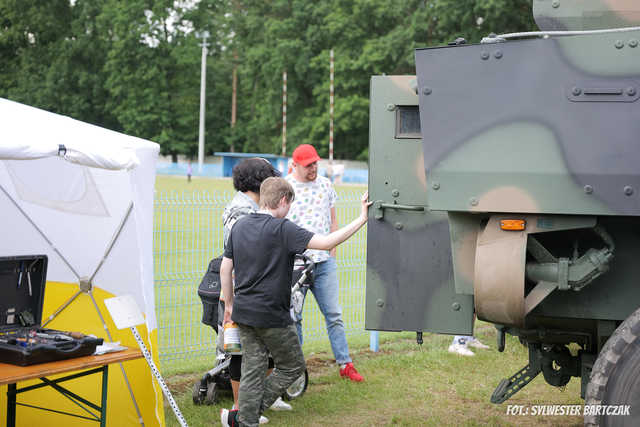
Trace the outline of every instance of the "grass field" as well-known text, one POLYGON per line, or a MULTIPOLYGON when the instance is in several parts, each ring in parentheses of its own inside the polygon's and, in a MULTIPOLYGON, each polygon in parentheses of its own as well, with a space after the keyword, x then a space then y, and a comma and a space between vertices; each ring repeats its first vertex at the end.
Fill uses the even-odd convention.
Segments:
MULTIPOLYGON (((499 354, 495 348, 495 329, 486 323, 477 322, 476 335, 493 348, 477 351, 475 357, 464 357, 450 354, 446 351, 452 337, 425 333, 423 346, 417 346, 413 333, 381 333, 380 352, 374 353, 368 349, 368 335, 362 332, 362 325, 348 336, 352 356, 359 370, 367 378, 364 383, 356 384, 340 380, 327 339, 320 335, 306 340, 303 348, 311 378, 308 392, 293 404, 293 412, 267 412, 271 425, 296 426, 352 425, 434 425, 582 425, 581 416, 515 416, 506 414, 508 404, 530 405, 549 404, 581 404, 579 380, 574 378, 568 385, 560 389, 548 386, 540 376, 503 405, 492 405, 489 400, 492 392, 501 379, 512 375, 528 363, 527 351, 514 337, 508 337, 505 353, 499 354)), ((179 303, 173 311, 158 305, 159 326, 169 328, 172 333, 188 326, 196 336, 168 335, 178 342, 188 339, 208 347, 212 344, 213 331, 204 327, 199 328, 199 301, 177 291, 192 285, 193 279, 185 268, 202 262, 198 251, 187 251, 179 258, 156 272, 157 296, 179 303), (163 290, 162 277, 170 281, 181 277, 185 286, 167 286, 163 290)), ((192 358, 178 352, 172 365, 162 371, 190 426, 219 425, 219 408, 232 406, 231 395, 223 397, 219 404, 211 406, 196 406, 191 402, 192 387, 212 365, 211 357, 192 358)), ((181 206, 178 202, 160 223, 160 227, 176 223, 170 215, 180 215, 179 227, 173 233, 186 235, 164 243, 167 254, 180 245, 182 239, 196 239, 200 251, 216 251, 221 249, 211 243, 222 236, 210 234, 222 212, 203 210, 200 215, 183 218, 181 206), (210 216, 210 222, 199 220, 195 216, 210 216), (194 237, 188 233, 201 233, 194 237)), ((210 191, 210 197, 234 191, 229 179, 194 179, 189 185, 183 177, 169 177, 159 176, 156 185, 158 193, 174 191, 188 196, 193 192, 210 191)), ((346 323, 364 324, 364 310, 358 308, 364 300, 363 288, 343 293, 346 323)), ((348 267, 350 260, 363 259, 367 236, 363 233, 339 252, 339 263, 348 267)), ((323 332, 322 319, 314 313, 314 302, 311 297, 305 306, 305 331, 315 334, 314 327, 323 332)), ((164 409, 168 426, 179 426, 169 406, 164 409)), ((341 282, 353 280, 347 271, 341 282)), ((197 354, 203 348, 196 346, 191 350, 197 354)), ((363 283, 364 275, 354 280, 363 283)), ((355 190, 350 186, 343 186, 344 190, 355 190)), ((359 193, 364 188, 360 186, 355 188, 359 193)))
MULTIPOLYGON (((417 346, 413 333, 382 333, 380 351, 374 354, 367 349, 366 337, 350 338, 351 353, 358 368, 365 378, 365 382, 357 384, 340 379, 329 348, 321 346, 305 353, 310 374, 310 384, 305 396, 291 402, 294 410, 290 412, 265 412, 271 426, 316 426, 339 425, 362 426, 400 425, 413 426, 459 426, 502 425, 525 426, 582 425, 582 418, 578 416, 515 416, 506 414, 508 404, 531 406, 556 404, 573 405, 581 404, 579 379, 573 378, 567 386, 559 389, 547 385, 541 375, 502 405, 494 405, 489 402, 491 394, 501 378, 509 377, 528 362, 526 349, 514 337, 508 337, 505 352, 501 354, 495 348, 495 331, 492 326, 478 321, 475 335, 491 346, 491 350, 478 350, 475 357, 465 357, 451 354, 446 351, 452 337, 425 333, 423 346, 417 346)), ((230 394, 223 397, 219 404, 210 406, 197 406, 192 403, 191 387, 201 377, 202 371, 168 377, 168 383, 190 426, 219 425, 219 409, 233 405, 230 394)), ((166 407, 165 413, 168 426, 179 426, 170 408, 166 407)))

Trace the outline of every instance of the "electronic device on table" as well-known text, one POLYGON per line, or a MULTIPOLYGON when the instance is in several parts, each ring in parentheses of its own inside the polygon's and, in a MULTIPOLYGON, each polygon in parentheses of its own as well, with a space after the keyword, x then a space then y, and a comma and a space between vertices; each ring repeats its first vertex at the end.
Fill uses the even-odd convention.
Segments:
POLYGON ((102 345, 103 339, 76 332, 61 331, 41 327, 42 313, 48 260, 46 255, 34 255, 30 256, 22 256, 0 257, 0 362, 24 366, 89 355, 93 354, 97 345, 102 345))

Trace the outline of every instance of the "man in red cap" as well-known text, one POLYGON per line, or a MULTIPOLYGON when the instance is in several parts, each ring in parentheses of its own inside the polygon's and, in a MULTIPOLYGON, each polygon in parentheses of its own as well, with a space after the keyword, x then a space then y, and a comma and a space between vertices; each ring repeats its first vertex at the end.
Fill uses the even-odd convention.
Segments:
MULTIPOLYGON (((337 195, 329 179, 318 175, 318 162, 320 158, 312 145, 302 144, 295 149, 292 156, 292 173, 286 176, 286 180, 291 184, 295 192, 295 199, 290 208, 287 218, 296 224, 314 233, 326 235, 338 229, 335 204, 337 195)), ((360 383, 364 379, 354 367, 350 356, 342 319, 342 309, 339 303, 339 290, 334 247, 331 251, 308 250, 304 253, 315 262, 314 283, 311 290, 325 319, 328 335, 336 361, 340 366, 340 376, 360 383)), ((301 345, 302 343, 301 317, 295 322, 301 345)))

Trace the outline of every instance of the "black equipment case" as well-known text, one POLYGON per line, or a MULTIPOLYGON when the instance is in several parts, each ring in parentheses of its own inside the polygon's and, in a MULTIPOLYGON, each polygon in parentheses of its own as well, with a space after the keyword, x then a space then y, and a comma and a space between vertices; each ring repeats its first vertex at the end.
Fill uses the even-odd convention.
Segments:
POLYGON ((76 332, 66 332, 42 328, 41 324, 48 259, 46 255, 0 257, 0 362, 24 366, 89 355, 93 354, 97 345, 101 345, 104 340, 76 332))

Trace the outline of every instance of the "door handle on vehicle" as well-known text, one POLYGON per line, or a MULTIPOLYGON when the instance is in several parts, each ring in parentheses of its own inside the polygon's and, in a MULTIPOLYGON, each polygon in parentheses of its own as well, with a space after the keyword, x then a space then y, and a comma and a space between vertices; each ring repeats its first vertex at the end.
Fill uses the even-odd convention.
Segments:
POLYGON ((378 220, 382 220, 384 216, 384 209, 391 209, 411 211, 418 212, 422 212, 426 209, 422 206, 408 205, 404 205, 393 203, 386 203, 380 200, 373 202, 374 218, 378 220))

